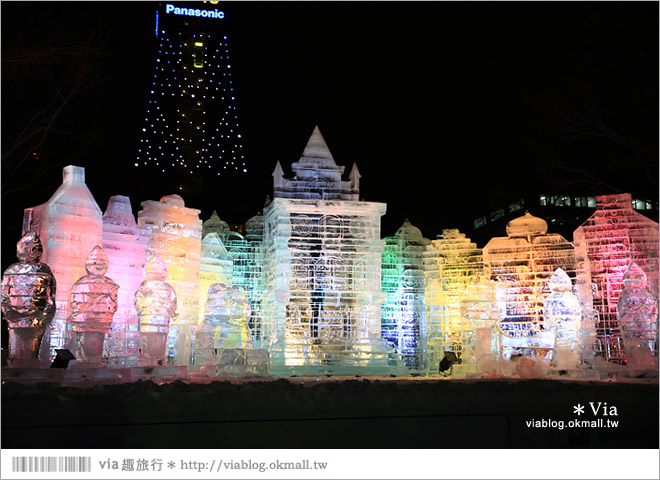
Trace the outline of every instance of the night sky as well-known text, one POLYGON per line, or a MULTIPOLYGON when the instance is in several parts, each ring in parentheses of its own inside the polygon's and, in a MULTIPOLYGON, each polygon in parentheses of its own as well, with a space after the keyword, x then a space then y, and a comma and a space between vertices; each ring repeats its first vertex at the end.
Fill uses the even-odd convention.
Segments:
MULTIPOLYGON (((201 209, 204 220, 215 210, 229 223, 242 223, 261 209, 266 195, 272 195, 272 172, 278 159, 289 177, 291 163, 298 160, 314 126, 318 124, 337 163, 349 167, 356 161, 361 174, 361 198, 388 203, 382 222, 382 236, 392 235, 407 217, 431 240, 445 228, 457 227, 472 237, 474 218, 528 193, 568 193, 588 195, 622 192, 658 198, 658 2, 558 2, 544 3, 326 2, 221 2, 229 46, 249 174, 219 180, 215 196, 185 201, 187 206, 201 209)), ((133 166, 156 50, 154 31, 156 3, 144 2, 2 2, 2 112, 3 134, 2 269, 15 261, 14 246, 19 237, 23 209, 46 202, 61 183, 61 166, 72 163, 86 168, 87 184, 103 211, 111 194, 129 195, 136 213, 142 200, 155 200, 174 192, 164 189, 162 179, 139 176, 133 166), (42 164, 29 165, 6 186, 5 154, 11 148, 12 132, 41 107, 44 78, 35 64, 18 71, 7 67, 6 61, 32 43, 60 36, 64 30, 71 41, 105 38, 99 88, 91 88, 63 118, 61 130, 74 133, 47 138, 37 153, 42 164), (26 183, 31 171, 62 162, 28 188, 9 191, 26 183)))

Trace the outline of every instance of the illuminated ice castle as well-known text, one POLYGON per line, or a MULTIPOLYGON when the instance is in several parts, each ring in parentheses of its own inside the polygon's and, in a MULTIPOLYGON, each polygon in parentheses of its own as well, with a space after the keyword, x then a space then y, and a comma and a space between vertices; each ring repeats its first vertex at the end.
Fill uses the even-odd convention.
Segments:
MULTIPOLYGON (((496 237, 490 240, 483 249, 484 274, 497 283, 496 294, 501 317, 500 327, 504 335, 504 346, 522 352, 531 350, 544 356, 550 353, 554 340, 543 324, 543 303, 549 292, 548 282, 557 268, 562 268, 571 278, 575 278, 575 254, 572 244, 560 235, 555 233, 547 233, 548 227, 545 221, 526 212, 523 216, 511 220, 506 227, 507 237, 496 237)), ((512 354, 511 350, 505 353, 512 354)))
POLYGON ((423 253, 430 240, 423 237, 421 231, 406 219, 403 224, 392 237, 386 237, 382 262, 382 288, 387 297, 382 306, 382 335, 402 358, 407 368, 417 373, 426 373, 427 365, 427 330, 425 317, 423 253))
POLYGON ((430 242, 423 255, 424 264, 426 316, 429 373, 438 373, 439 363, 448 352, 453 352, 461 363, 468 358, 463 359, 464 331, 467 321, 461 316, 460 305, 468 287, 477 283, 483 267, 482 250, 462 233, 455 229, 444 229, 442 235, 430 242))
POLYGON ((292 164, 294 178, 286 179, 278 161, 274 173, 274 200, 265 208, 264 251, 264 299, 263 334, 271 343, 271 371, 275 373, 390 373, 397 363, 396 356, 390 353, 381 337, 381 306, 384 296, 381 291, 381 259, 384 243, 380 238, 380 217, 385 213, 386 204, 359 201, 359 173, 354 163, 347 181, 342 180, 344 166, 337 166, 319 130, 315 128, 299 161, 292 164))
POLYGON ((596 196, 597 209, 574 233, 575 249, 577 260, 577 276, 578 296, 587 317, 587 321, 595 330, 596 340, 593 346, 594 352, 611 361, 623 361, 625 357, 620 340, 620 331, 617 319, 617 305, 619 296, 624 287, 623 277, 631 262, 635 262, 647 274, 649 287, 654 295, 658 295, 659 251, 658 223, 633 210, 632 196, 627 194, 596 196))

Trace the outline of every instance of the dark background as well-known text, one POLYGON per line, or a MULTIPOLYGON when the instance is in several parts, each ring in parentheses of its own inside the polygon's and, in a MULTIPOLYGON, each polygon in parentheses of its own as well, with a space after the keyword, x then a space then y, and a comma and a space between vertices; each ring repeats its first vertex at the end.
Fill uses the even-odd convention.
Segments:
MULTIPOLYGON (((201 209, 204 220, 215 210, 229 223, 242 223, 262 208, 266 194, 272 195, 272 172, 278 159, 289 177, 291 163, 298 159, 314 126, 318 124, 337 163, 348 168, 356 161, 361 173, 361 198, 388 203, 382 222, 382 236, 392 235, 407 217, 430 239, 446 228, 458 227, 482 247, 488 242, 473 231, 474 218, 527 194, 550 193, 597 194, 623 192, 658 198, 658 4, 654 2, 448 3, 420 2, 222 2, 218 5, 188 4, 225 11, 224 20, 211 20, 227 31, 248 174, 222 177, 214 187, 216 195, 186 200, 187 206, 201 209)), ((156 2, 2 2, 2 126, 3 134, 2 269, 15 261, 14 246, 19 237, 23 209, 46 202, 61 183, 61 167, 70 164, 85 166, 88 185, 103 211, 111 194, 130 195, 135 213, 142 201, 169 194, 163 178, 147 178, 134 168, 140 121, 145 110, 156 50, 154 31, 156 2), (54 90, 82 66, 92 69, 90 87, 70 99, 56 124, 36 150, 38 160, 31 157, 13 174, 22 152, 10 152, 17 133, 40 110, 54 90), (49 46, 62 44, 62 38, 71 44, 101 46, 95 62, 49 57, 49 46)), ((571 241, 573 232, 560 232, 571 241)))

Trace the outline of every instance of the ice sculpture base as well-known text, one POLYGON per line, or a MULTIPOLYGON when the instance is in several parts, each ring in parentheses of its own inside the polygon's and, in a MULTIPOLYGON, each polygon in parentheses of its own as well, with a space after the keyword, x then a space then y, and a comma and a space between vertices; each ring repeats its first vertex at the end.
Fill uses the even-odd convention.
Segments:
POLYGON ((235 348, 231 349, 218 349, 212 356, 216 363, 195 366, 191 373, 191 377, 213 378, 235 378, 262 377, 270 375, 270 365, 268 351, 264 349, 254 349, 235 348))
POLYGON ((165 382, 185 379, 188 375, 188 368, 184 366, 141 366, 139 367, 130 367, 129 369, 131 373, 131 380, 136 381, 141 380, 145 381, 150 380, 156 382, 165 382))
POLYGON ((3 382, 7 381, 19 383, 31 383, 52 382, 61 383, 62 380, 66 371, 65 369, 37 368, 13 368, 7 367, 2 369, 2 378, 3 382))

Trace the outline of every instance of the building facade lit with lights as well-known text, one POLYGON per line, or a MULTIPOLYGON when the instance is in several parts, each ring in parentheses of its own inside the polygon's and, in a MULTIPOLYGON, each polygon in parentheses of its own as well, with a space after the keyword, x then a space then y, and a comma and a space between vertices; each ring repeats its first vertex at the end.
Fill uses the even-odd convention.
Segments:
POLYGON ((178 193, 199 190, 204 178, 247 171, 237 108, 237 95, 232 76, 232 62, 224 14, 218 15, 218 6, 200 2, 186 2, 187 5, 159 4, 156 14, 155 38, 157 49, 154 61, 152 80, 147 96, 147 107, 142 122, 135 168, 160 173, 178 173, 181 178, 175 187, 178 193))

